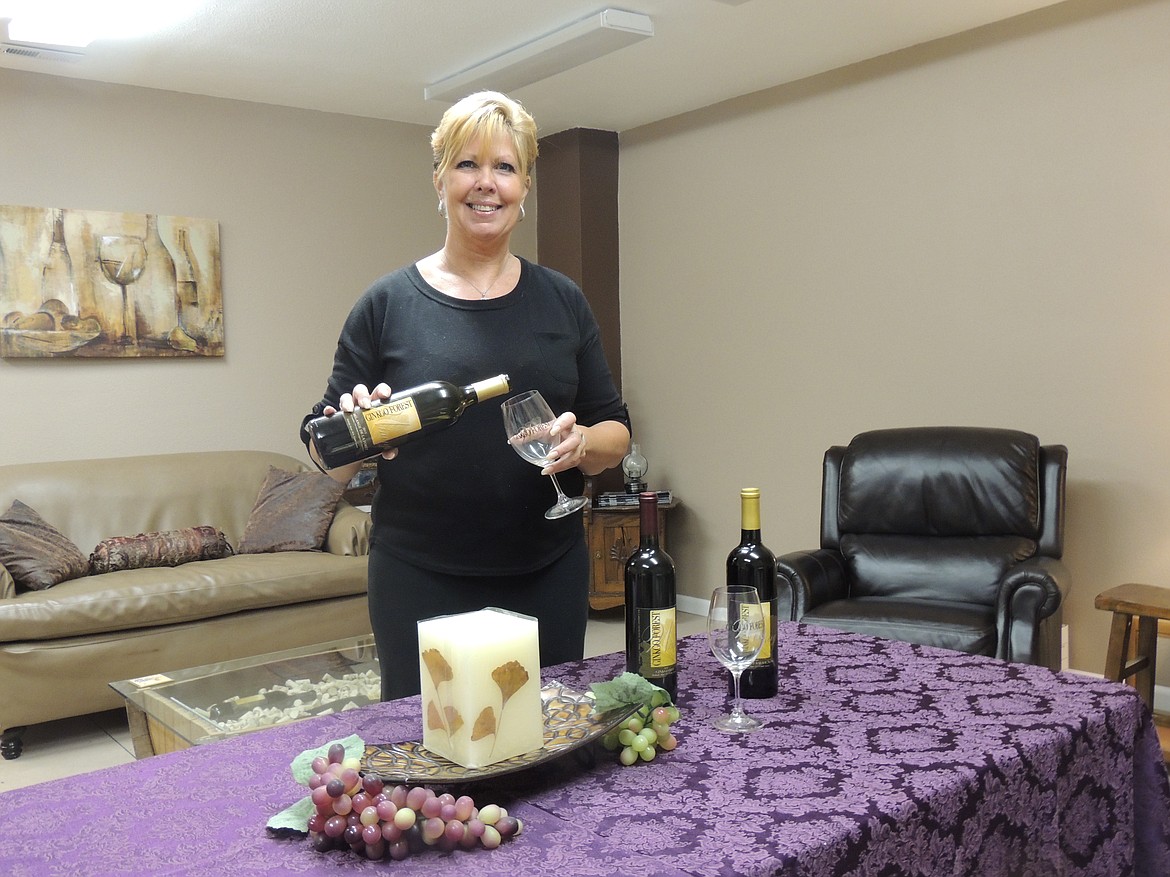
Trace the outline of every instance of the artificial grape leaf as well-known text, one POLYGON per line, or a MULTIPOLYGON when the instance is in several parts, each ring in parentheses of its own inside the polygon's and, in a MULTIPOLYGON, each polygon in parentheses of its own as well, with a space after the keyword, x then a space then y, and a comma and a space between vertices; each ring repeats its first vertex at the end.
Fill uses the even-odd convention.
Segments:
POLYGON ((458 710, 451 706, 446 706, 444 710, 447 722, 448 733, 453 736, 463 725, 464 721, 458 710))
POLYGON ((591 684, 590 688, 595 698, 595 710, 599 713, 604 713, 616 708, 633 705, 650 705, 656 692, 662 692, 666 698, 665 703, 670 704, 669 696, 665 694, 665 690, 653 684, 637 673, 626 672, 607 682, 591 684))
POLYGON ((442 717, 434 701, 428 701, 427 706, 427 728, 431 730, 444 730, 445 728, 442 717))
POLYGON ((495 734, 497 730, 497 726, 494 712, 490 706, 484 708, 476 719, 471 736, 471 741, 476 741, 495 734))
POLYGON ((305 836, 308 832, 307 827, 309 819, 316 810, 311 798, 307 795, 295 804, 276 814, 269 819, 266 825, 269 832, 277 836, 305 836))
POLYGON ((491 674, 493 679, 502 692, 502 703, 506 704, 509 698, 524 686, 529 680, 528 671, 518 662, 514 660, 494 669, 491 674))
POLYGON ((340 740, 332 741, 314 749, 306 750, 294 758, 290 765, 293 777, 299 784, 307 786, 310 778, 313 774, 312 761, 319 756, 327 757, 330 747, 335 743, 340 743, 345 747, 345 758, 361 758, 365 750, 365 742, 355 734, 348 737, 340 740))
POLYGON ((434 684, 437 688, 442 682, 449 681, 453 678, 453 672, 451 667, 438 649, 431 648, 424 651, 421 656, 434 684))

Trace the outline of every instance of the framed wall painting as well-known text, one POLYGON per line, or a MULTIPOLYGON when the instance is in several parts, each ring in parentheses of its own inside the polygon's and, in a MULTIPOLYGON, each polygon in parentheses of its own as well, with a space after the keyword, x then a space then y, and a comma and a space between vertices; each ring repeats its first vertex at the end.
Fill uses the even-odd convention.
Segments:
POLYGON ((189 217, 0 205, 0 357, 157 357, 224 356, 224 337, 219 230, 217 221, 189 217))

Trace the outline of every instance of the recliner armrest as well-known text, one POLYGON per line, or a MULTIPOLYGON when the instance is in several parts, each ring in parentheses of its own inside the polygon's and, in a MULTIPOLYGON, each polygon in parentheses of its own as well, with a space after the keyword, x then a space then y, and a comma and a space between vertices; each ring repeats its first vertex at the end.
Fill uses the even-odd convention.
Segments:
POLYGON ((324 548, 329 553, 346 556, 363 556, 369 554, 369 544, 372 522, 369 514, 343 500, 339 503, 330 527, 327 533, 324 548))
POLYGON ((787 553, 777 558, 777 586, 782 592, 785 583, 790 590, 792 610, 791 620, 799 620, 805 613, 819 605, 835 600, 848 598, 849 589, 844 557, 840 552, 832 549, 818 549, 787 553))
POLYGON ((1044 556, 1035 556, 1012 567, 1002 581, 997 600, 997 625, 999 632, 997 656, 1005 660, 1037 664, 1059 670, 1059 632, 1058 628, 1061 620, 1064 594, 1069 590, 1070 580, 1068 570, 1060 559, 1044 556))

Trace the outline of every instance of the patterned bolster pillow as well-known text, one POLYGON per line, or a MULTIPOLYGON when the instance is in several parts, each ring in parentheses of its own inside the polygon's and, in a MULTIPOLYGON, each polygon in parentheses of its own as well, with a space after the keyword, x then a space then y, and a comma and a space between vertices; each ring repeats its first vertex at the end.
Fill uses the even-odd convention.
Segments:
POLYGON ((184 529, 105 539, 96 546, 89 559, 91 574, 150 567, 174 567, 188 562, 221 558, 233 555, 234 551, 222 532, 211 526, 199 526, 184 529))

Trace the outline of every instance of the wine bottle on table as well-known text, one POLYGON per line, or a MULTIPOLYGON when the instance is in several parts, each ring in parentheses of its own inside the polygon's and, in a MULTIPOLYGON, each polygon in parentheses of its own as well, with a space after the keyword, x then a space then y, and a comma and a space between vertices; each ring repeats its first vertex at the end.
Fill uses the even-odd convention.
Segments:
POLYGON ((659 545, 658 503, 656 492, 648 491, 639 493, 640 532, 639 548, 627 559, 624 573, 625 597, 626 669, 642 676, 652 683, 666 690, 674 702, 677 696, 675 571, 672 559, 659 545))
MULTIPOLYGON (((740 695, 745 698, 767 698, 777 694, 777 621, 778 599, 775 585, 776 563, 773 553, 763 545, 761 538, 760 511, 760 489, 744 487, 741 491, 741 542, 728 556, 726 583, 754 586, 758 592, 768 634, 757 659, 743 672, 740 682, 740 695)), ((732 691, 733 683, 728 672, 728 691, 732 691)))
POLYGON ((453 425, 470 405, 507 393, 510 388, 508 375, 503 374, 462 387, 444 381, 434 381, 394 393, 389 399, 350 413, 340 412, 311 419, 305 427, 324 467, 331 469, 364 459, 399 446, 407 442, 453 425))

